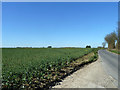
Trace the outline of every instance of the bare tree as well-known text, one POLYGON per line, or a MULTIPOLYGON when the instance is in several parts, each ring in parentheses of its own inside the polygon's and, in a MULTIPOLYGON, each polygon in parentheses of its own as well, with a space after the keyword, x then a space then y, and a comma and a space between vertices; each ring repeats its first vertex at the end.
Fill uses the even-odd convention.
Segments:
POLYGON ((116 45, 116 49, 120 49, 120 22, 118 22, 118 27, 116 32, 117 40, 116 38, 117 41, 116 45))
POLYGON ((104 38, 105 40, 108 44, 108 48, 110 49, 114 49, 115 47, 115 42, 117 39, 116 33, 114 32, 111 33, 105 36, 107 37, 104 38))
POLYGON ((120 22, 119 20, 118 24, 117 37, 117 47, 120 51, 120 22))
POLYGON ((103 47, 104 49, 106 45, 106 42, 104 42, 102 43, 103 47))

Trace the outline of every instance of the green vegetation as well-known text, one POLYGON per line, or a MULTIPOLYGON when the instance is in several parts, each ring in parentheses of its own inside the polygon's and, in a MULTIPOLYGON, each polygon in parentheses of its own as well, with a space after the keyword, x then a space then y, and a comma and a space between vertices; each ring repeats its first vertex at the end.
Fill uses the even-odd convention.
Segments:
POLYGON ((118 50, 108 50, 110 51, 117 54, 120 54, 120 51, 118 50))
POLYGON ((68 65, 72 62, 79 58, 84 56, 91 52, 93 52, 96 54, 89 60, 93 61, 97 59, 97 49, 87 48, 50 48, 5 48, 1 50, 3 55, 2 58, 2 73, 3 79, 2 84, 2 88, 12 89, 13 88, 44 88, 45 84, 47 84, 55 80, 55 79, 58 80, 58 77, 56 77, 62 75, 58 73, 62 68, 67 66, 68 65))
POLYGON ((98 52, 99 48, 95 49, 94 47, 93 52, 94 52, 94 56, 93 56, 88 60, 91 61, 96 61, 98 58, 98 52))

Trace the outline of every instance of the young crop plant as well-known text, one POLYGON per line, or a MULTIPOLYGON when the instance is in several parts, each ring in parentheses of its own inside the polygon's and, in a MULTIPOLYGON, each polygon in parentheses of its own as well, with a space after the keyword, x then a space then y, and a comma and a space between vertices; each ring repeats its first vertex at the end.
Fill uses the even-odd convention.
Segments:
MULTIPOLYGON (((23 89, 34 88, 44 88, 46 84, 55 80, 55 79, 59 79, 60 75, 61 75, 59 72, 61 69, 62 68, 68 65, 75 60, 93 51, 93 49, 91 48, 43 48, 45 49, 39 48, 28 48, 30 49, 22 48, 8 48, 10 49, 4 48, 2 51, 3 55, 2 58, 3 56, 2 63, 3 61, 2 68, 2 78, 3 76, 2 87, 4 89, 20 89, 25 88, 23 89)), ((65 74, 66 72, 62 73, 65 74)))

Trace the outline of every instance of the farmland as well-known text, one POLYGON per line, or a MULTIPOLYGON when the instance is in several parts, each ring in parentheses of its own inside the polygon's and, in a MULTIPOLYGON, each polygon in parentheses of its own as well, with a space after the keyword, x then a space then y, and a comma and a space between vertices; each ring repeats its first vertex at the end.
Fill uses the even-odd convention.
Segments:
MULTIPOLYGON (((72 62, 79 58, 84 57, 82 56, 89 54, 87 53, 93 52, 94 49, 88 48, 6 48, 2 49, 2 51, 3 56, 2 57, 2 75, 3 79, 2 84, 3 88, 42 88, 45 86, 46 82, 51 82, 57 79, 60 74, 58 73, 62 68, 67 66, 68 65, 72 62)), ((65 73, 64 71, 63 73, 65 73)))

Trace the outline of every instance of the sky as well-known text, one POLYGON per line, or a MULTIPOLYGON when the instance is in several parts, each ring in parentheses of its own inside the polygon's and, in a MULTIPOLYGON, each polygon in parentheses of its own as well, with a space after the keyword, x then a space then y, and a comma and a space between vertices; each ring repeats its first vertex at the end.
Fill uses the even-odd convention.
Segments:
POLYGON ((86 45, 90 45, 93 47, 102 46, 102 42, 104 42, 104 39, 105 35, 110 33, 116 30, 117 26, 118 18, 118 3, 116 2, 6 2, 2 3, 2 46, 5 47, 46 47, 50 45, 54 47, 86 47, 86 45))

